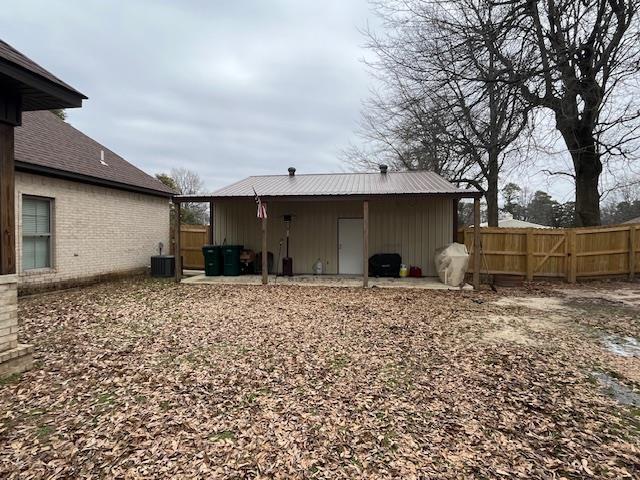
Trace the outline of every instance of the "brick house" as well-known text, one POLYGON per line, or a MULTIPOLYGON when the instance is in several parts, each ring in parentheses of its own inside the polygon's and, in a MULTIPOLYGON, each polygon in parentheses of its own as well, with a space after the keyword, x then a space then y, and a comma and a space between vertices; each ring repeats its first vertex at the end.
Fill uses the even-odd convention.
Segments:
POLYGON ((167 251, 169 246, 169 218, 171 190, 153 177, 145 173, 47 110, 23 113, 22 125, 15 129, 15 192, 17 269, 19 290, 23 293, 37 290, 59 288, 142 271, 148 267, 150 256, 158 253, 159 242, 163 243, 167 251))

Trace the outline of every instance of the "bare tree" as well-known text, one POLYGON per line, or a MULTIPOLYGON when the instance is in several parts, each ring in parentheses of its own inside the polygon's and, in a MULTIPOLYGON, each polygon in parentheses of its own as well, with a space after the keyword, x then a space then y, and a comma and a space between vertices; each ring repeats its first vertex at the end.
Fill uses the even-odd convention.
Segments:
POLYGON ((346 160, 356 166, 368 168, 383 163, 397 170, 428 170, 433 171, 453 181, 460 182, 464 178, 471 182, 479 182, 480 178, 474 170, 474 163, 465 156, 456 154, 451 143, 451 133, 453 121, 447 108, 437 105, 434 100, 428 96, 420 97, 416 94, 409 95, 397 84, 398 91, 394 94, 384 97, 378 93, 374 94, 363 111, 358 133, 367 146, 351 146, 344 154, 346 160))
MULTIPOLYGON (((169 175, 160 173, 155 175, 158 179, 181 195, 196 195, 204 193, 204 183, 198 174, 185 168, 173 168, 169 175)), ((189 224, 205 224, 209 221, 207 205, 202 203, 183 203, 181 206, 181 217, 182 223, 189 224)))
POLYGON ((197 173, 185 168, 172 168, 170 175, 172 179, 173 179, 178 190, 183 195, 194 195, 202 192, 204 188, 204 183, 197 173))
MULTIPOLYGON (((459 24, 450 21, 448 11, 427 0, 387 0, 373 3, 386 28, 382 37, 368 31, 369 47, 376 53, 376 61, 371 63, 374 72, 385 87, 386 98, 369 103, 363 117, 363 136, 395 159, 391 164, 401 168, 429 168, 445 175, 449 180, 474 186, 486 195, 489 225, 498 226, 498 186, 499 174, 522 131, 528 126, 528 105, 522 101, 517 86, 497 81, 500 66, 493 51, 486 47, 481 36, 459 24)), ((478 11, 486 21, 490 21, 495 7, 486 0, 478 11)))
MULTIPOLYGON (((487 219, 489 226, 498 226, 498 186, 499 176, 511 150, 519 150, 517 142, 522 132, 528 127, 529 108, 522 100, 516 87, 510 84, 497 82, 499 74, 499 65, 493 51, 487 48, 467 29, 452 25, 448 19, 448 12, 439 9, 431 11, 424 12, 430 15, 437 31, 435 46, 430 55, 432 67, 430 74, 438 80, 438 88, 434 91, 450 109, 456 126, 452 140, 459 145, 458 149, 471 155, 481 174, 483 181, 477 188, 484 192, 487 204, 487 219)), ((490 1, 481 1, 475 13, 489 22, 496 9, 490 1)))
POLYGON ((555 118, 555 126, 561 135, 572 157, 576 192, 576 220, 579 225, 600 225, 599 182, 604 160, 609 156, 630 154, 625 146, 636 137, 638 112, 630 82, 638 74, 640 56, 639 33, 636 15, 640 0, 495 0, 499 15, 485 19, 476 0, 458 0, 447 3, 451 12, 451 24, 458 26, 461 22, 455 19, 458 12, 465 12, 464 24, 473 26, 476 35, 483 38, 487 49, 493 53, 500 66, 499 81, 518 86, 523 99, 532 107, 551 109, 555 118))

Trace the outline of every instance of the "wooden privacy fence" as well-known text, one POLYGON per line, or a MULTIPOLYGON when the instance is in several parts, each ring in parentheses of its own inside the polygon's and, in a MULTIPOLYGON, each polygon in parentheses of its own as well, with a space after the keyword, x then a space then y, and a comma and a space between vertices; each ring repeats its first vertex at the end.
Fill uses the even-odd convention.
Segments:
MULTIPOLYGON (((640 224, 631 224, 606 227, 597 227, 565 229, 481 228, 482 255, 480 261, 481 273, 524 276, 527 280, 550 278, 562 278, 574 283, 577 278, 589 278, 626 275, 631 279, 640 271, 640 224)), ((201 247, 209 242, 209 225, 182 225, 180 238, 183 267, 187 269, 204 269, 204 262, 201 247)), ((459 241, 465 243, 472 257, 469 263, 469 272, 473 273, 473 228, 467 228, 459 231, 459 241)))
MULTIPOLYGON (((204 258, 202 252, 202 247, 209 243, 209 225, 187 225, 183 224, 180 228, 180 248, 183 261, 182 266, 186 269, 193 269, 200 270, 204 269, 204 258)), ((176 253, 172 242, 171 249, 172 254, 176 253)), ((173 238, 173 230, 170 237, 173 238)))
MULTIPOLYGON (((631 224, 606 227, 595 227, 564 229, 481 228, 481 239, 482 255, 480 261, 480 272, 495 275, 520 275, 529 280, 552 277, 563 278, 572 284, 578 278, 588 278, 627 275, 631 280, 638 271, 640 247, 640 224, 631 224)), ((473 245, 473 228, 467 228, 459 231, 459 241, 464 242, 471 254, 470 271, 473 271, 473 256, 475 252, 473 245)))

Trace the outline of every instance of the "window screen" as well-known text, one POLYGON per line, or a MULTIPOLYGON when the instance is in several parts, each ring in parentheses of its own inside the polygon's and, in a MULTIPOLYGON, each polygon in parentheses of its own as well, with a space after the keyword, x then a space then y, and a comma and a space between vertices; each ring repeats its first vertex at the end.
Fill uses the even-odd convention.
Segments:
POLYGON ((23 270, 51 267, 51 200, 47 199, 28 197, 23 197, 22 208, 22 258, 23 270))

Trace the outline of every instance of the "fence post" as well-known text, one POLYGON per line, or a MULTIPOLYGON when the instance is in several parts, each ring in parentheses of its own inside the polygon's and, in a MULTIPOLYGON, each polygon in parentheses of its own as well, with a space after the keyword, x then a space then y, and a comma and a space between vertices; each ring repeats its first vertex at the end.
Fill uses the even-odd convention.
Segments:
POLYGON ((175 260, 175 282, 180 283, 182 276, 182 263, 181 238, 181 204, 179 201, 174 203, 175 208, 174 223, 174 244, 175 252, 174 256, 175 260))
POLYGON ((526 233, 526 277, 527 281, 533 281, 534 267, 533 244, 533 229, 529 228, 526 233))
POLYGON ((477 290, 480 286, 480 265, 481 245, 480 218, 481 213, 480 206, 480 198, 474 198, 474 224, 473 243, 474 247, 473 266, 473 287, 477 290))
POLYGON ((632 224, 629 228, 629 280, 634 280, 636 267, 635 256, 636 258, 636 226, 632 224))
POLYGON ((566 230, 567 238, 565 241, 567 241, 568 248, 567 275, 567 281, 570 283, 575 283, 577 275, 577 267, 576 244, 576 233, 575 229, 566 230))
POLYGON ((210 220, 209 220, 208 243, 211 245, 215 244, 214 243, 215 236, 214 217, 214 202, 212 201, 210 202, 209 203, 209 214, 210 220))

